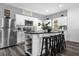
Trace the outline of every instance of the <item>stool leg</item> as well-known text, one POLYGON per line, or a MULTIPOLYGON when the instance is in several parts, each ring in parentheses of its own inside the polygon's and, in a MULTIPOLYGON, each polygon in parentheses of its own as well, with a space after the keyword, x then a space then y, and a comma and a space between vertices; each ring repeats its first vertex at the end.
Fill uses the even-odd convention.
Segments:
POLYGON ((63 49, 63 45, 62 38, 62 34, 60 34, 60 46, 61 52, 63 49))
POLYGON ((66 48, 66 46, 64 34, 62 35, 63 43, 63 47, 66 48))
POLYGON ((57 50, 58 54, 60 51, 60 43, 61 45, 60 40, 60 36, 59 35, 57 36, 58 38, 57 37, 58 42, 57 46, 58 50, 57 48, 58 52, 57 50))
POLYGON ((52 41, 51 52, 52 57, 54 55, 55 57, 55 36, 53 36, 51 37, 52 41))
POLYGON ((42 56, 43 47, 44 43, 44 39, 43 37, 42 43, 41 54, 40 56, 42 56))
POLYGON ((65 38, 64 35, 64 31, 62 31, 62 36, 64 48, 66 48, 65 38))
POLYGON ((53 39, 55 38, 51 37, 52 41, 51 44, 52 42, 51 50, 51 54, 53 57, 53 46, 54 48, 53 39))
POLYGON ((56 41, 56 36, 54 36, 54 56, 56 56, 56 42, 55 39, 56 41))
POLYGON ((48 56, 48 41, 49 40, 45 39, 45 55, 48 56))
POLYGON ((49 38, 49 46, 48 51, 49 49, 49 55, 51 55, 51 38, 49 38))

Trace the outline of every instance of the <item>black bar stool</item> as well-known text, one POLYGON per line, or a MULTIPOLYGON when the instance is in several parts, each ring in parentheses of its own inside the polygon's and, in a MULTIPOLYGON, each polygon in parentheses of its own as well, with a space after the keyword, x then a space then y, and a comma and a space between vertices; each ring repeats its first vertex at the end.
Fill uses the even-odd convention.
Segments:
POLYGON ((42 42, 41 55, 39 56, 44 56, 42 55, 46 56, 51 55, 51 56, 55 56, 59 53, 63 51, 66 47, 65 39, 63 30, 62 33, 61 33, 47 37, 42 37, 42 42), (44 49, 45 53, 43 55, 43 51, 44 49), (44 46, 45 46, 45 47, 44 48, 44 46))
POLYGON ((51 55, 52 55, 56 56, 57 52, 58 40, 58 36, 56 35, 52 36, 49 37, 53 40, 52 41, 51 51, 51 55))
POLYGON ((59 53, 63 51, 66 47, 65 39, 63 30, 62 33, 61 32, 58 36, 58 51, 59 53))
POLYGON ((42 42, 41 55, 39 56, 45 55, 43 56, 48 56, 49 54, 49 50, 51 47, 51 42, 50 37, 44 37, 42 38, 42 42), (43 50, 45 50, 45 53, 43 55, 43 50), (45 46, 45 47, 44 48, 44 46, 45 46))
POLYGON ((66 47, 65 38, 63 30, 61 35, 62 43, 62 49, 64 50, 66 47))
POLYGON ((52 44, 51 49, 51 55, 57 56, 56 55, 64 50, 66 46, 65 41, 64 34, 62 33, 55 35, 49 37, 53 40, 51 40, 52 44))
POLYGON ((60 38, 59 34, 57 35, 56 36, 56 50, 57 48, 56 53, 58 53, 60 52, 60 38))

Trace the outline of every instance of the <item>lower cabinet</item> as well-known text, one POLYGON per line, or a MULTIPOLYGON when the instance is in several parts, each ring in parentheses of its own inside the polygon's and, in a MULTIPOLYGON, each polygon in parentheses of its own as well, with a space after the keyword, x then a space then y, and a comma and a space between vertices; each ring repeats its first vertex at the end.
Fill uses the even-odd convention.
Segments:
POLYGON ((25 35, 23 31, 17 31, 17 44, 23 43, 25 40, 25 35))
POLYGON ((30 56, 40 56, 41 48, 41 42, 42 42, 40 37, 39 36, 41 35, 35 34, 25 34, 25 53, 30 56))
POLYGON ((29 55, 32 55, 32 36, 30 35, 25 35, 25 53, 29 55))

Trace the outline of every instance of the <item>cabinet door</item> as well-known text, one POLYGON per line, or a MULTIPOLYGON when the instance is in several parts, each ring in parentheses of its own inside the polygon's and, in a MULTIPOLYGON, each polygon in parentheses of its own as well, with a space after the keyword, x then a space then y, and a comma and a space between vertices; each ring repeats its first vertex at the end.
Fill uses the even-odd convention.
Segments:
POLYGON ((26 17, 22 15, 16 14, 16 18, 15 25, 25 25, 24 22, 25 24, 24 20, 25 22, 26 17))
POLYGON ((25 52, 30 55, 32 55, 32 36, 29 34, 25 34, 25 52))
POLYGON ((18 31, 17 34, 17 44, 22 43, 25 41, 25 36, 24 32, 20 31, 18 31))

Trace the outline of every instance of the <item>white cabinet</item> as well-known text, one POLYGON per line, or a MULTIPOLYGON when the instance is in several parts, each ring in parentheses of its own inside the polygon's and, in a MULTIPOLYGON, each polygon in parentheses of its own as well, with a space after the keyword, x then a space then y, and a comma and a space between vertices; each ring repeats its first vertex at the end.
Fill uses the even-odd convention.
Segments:
MULTIPOLYGON (((66 30, 64 32, 65 36, 65 40, 69 39, 68 38, 68 30, 67 32, 68 21, 67 16, 62 17, 54 18, 52 21, 52 29, 54 29, 54 21, 57 20, 57 22, 58 28, 61 26, 67 26, 64 28, 67 28, 63 30, 66 30)), ((58 30, 59 30, 60 29, 58 29, 58 30)))
POLYGON ((41 42, 40 35, 38 34, 27 34, 26 32, 25 37, 26 35, 25 44, 25 53, 30 55, 33 56, 40 56, 41 48, 41 42), (29 47, 28 44, 30 43, 28 43, 30 40, 31 45, 29 47), (30 37, 31 38, 28 37, 29 35, 30 37))
MULTIPOLYGON (((24 25, 25 27, 25 20, 29 21, 33 21, 33 26, 35 27, 35 31, 37 31, 41 29, 42 28, 38 27, 38 23, 41 22, 43 22, 37 18, 27 16, 16 14, 16 19, 15 24, 16 28, 17 28, 16 24, 17 25, 22 28, 23 28, 24 25)), ((23 42, 25 40, 24 36, 24 32, 23 31, 19 31, 17 30, 17 44, 23 42)), ((26 26, 27 26, 27 25, 26 24, 26 26)))
POLYGON ((58 24, 61 25, 67 25, 67 20, 68 22, 67 17, 67 16, 63 17, 59 17, 58 20, 58 24))
POLYGON ((25 41, 25 35, 23 31, 18 31, 17 34, 17 44, 22 43, 25 41))
POLYGON ((16 20, 15 25, 24 25, 24 21, 26 18, 26 17, 22 15, 16 14, 16 20))

